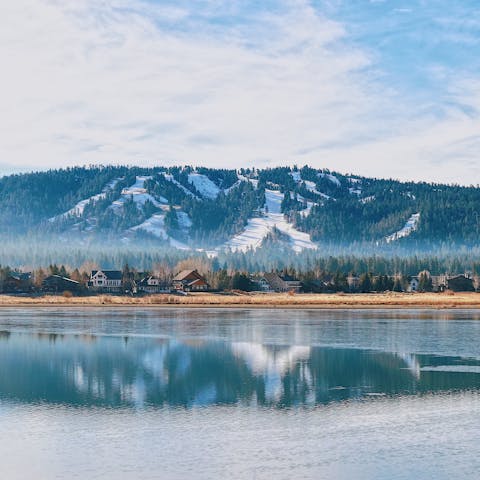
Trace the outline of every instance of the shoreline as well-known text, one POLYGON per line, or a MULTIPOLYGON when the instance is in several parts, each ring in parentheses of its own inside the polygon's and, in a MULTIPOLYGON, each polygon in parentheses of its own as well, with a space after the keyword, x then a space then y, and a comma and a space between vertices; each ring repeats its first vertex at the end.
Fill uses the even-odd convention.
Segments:
POLYGON ((439 310, 446 309, 480 309, 480 294, 474 293, 390 293, 346 294, 253 294, 235 295, 207 294, 192 294, 185 296, 162 294, 140 297, 111 296, 103 295, 87 297, 69 297, 49 295, 41 297, 31 297, 0 295, 0 308, 52 307, 111 308, 137 308, 232 309, 286 309, 290 310, 301 309, 325 310, 340 309, 431 309, 439 310))

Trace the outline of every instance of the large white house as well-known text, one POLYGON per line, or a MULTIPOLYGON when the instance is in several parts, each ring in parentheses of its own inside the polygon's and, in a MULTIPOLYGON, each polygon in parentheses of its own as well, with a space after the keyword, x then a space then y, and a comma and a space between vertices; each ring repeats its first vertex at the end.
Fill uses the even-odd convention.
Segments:
POLYGON ((91 288, 108 292, 117 292, 121 291, 122 287, 122 281, 123 275, 121 271, 111 270, 93 270, 90 277, 89 286, 91 288))

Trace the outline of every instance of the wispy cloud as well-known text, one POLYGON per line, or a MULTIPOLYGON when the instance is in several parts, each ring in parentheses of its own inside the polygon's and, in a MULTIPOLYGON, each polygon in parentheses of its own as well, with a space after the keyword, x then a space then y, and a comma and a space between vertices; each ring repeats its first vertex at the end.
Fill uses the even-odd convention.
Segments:
POLYGON ((0 161, 19 166, 41 167, 97 163, 161 164, 188 163, 222 166, 261 165, 299 162, 368 174, 406 178, 430 178, 435 159, 443 159, 432 178, 449 181, 467 181, 476 167, 471 163, 476 148, 475 131, 480 131, 477 107, 466 110, 461 105, 475 106, 477 91, 473 81, 461 89, 451 85, 450 106, 433 115, 430 103, 417 105, 396 86, 387 81, 380 59, 372 47, 353 40, 347 22, 327 17, 305 0, 262 2, 245 1, 223 2, 213 0, 164 2, 131 0, 18 0, 1 6, 0 53, 3 74, 0 95, 0 161), (467 160, 464 169, 452 168, 459 159, 467 160))

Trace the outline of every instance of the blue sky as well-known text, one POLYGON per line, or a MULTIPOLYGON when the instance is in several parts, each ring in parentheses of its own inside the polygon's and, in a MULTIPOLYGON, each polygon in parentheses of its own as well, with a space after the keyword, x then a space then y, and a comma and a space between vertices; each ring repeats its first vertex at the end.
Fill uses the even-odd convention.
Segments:
POLYGON ((120 163, 145 165, 194 164, 227 167, 304 164, 367 175, 471 184, 480 183, 480 5, 476 1, 300 0, 256 1, 62 0, 19 0, 1 5, 0 52, 3 75, 0 93, 0 173, 71 165, 120 163))

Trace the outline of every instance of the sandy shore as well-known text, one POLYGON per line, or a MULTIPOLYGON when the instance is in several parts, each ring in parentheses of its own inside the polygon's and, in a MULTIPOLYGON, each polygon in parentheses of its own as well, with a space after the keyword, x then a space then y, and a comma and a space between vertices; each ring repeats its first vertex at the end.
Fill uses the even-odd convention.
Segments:
POLYGON ((434 308, 438 309, 455 308, 480 308, 480 294, 474 293, 419 293, 411 294, 390 292, 377 294, 299 294, 294 295, 284 294, 238 294, 234 295, 214 294, 191 294, 184 296, 165 294, 153 295, 144 297, 110 296, 105 295, 84 297, 73 297, 69 298, 62 296, 22 297, 16 296, 0 295, 0 307, 33 306, 82 306, 101 307, 105 306, 138 307, 182 307, 203 308, 210 307, 239 308, 243 307, 254 308, 364 308, 434 308))

